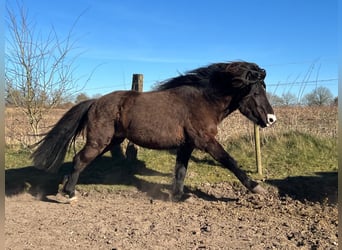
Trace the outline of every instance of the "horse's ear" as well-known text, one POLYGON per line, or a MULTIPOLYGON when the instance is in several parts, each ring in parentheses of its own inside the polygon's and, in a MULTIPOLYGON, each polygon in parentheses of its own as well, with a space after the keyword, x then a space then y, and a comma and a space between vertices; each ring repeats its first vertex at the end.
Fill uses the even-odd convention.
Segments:
POLYGON ((263 80, 265 79, 266 75, 266 71, 263 69, 261 69, 257 71, 255 70, 253 70, 247 71, 246 76, 246 80, 250 81, 263 80))
POLYGON ((263 81, 266 77, 266 70, 264 69, 260 69, 260 77, 263 81))

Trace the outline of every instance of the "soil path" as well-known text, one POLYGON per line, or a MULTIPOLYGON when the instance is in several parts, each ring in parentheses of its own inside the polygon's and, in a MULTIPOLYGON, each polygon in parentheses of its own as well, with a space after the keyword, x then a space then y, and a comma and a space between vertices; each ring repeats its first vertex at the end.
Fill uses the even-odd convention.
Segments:
POLYGON ((206 184, 201 189, 203 195, 193 194, 185 201, 177 203, 149 198, 146 194, 140 191, 120 191, 108 194, 99 193, 81 194, 78 201, 72 204, 65 204, 43 201, 27 193, 5 198, 5 243, 6 249, 148 249, 338 249, 337 237, 338 225, 337 220, 338 216, 337 205, 332 205, 309 202, 302 202, 286 197, 280 197, 275 189, 270 189, 268 195, 264 197, 257 196, 230 186, 226 184, 212 185, 206 184))

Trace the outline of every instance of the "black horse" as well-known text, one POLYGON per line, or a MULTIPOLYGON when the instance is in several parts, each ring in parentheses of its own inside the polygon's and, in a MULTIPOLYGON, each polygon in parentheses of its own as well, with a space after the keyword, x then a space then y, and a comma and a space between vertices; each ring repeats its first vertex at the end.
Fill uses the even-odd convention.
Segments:
POLYGON ((75 155, 73 161, 74 167, 71 173, 67 176, 62 190, 71 199, 75 198, 75 186, 78 181, 79 175, 86 166, 98 156, 106 152, 119 144, 126 138, 140 146, 153 149, 177 149, 175 172, 172 191, 173 199, 178 200, 183 196, 183 184, 190 156, 195 148, 199 149, 208 153, 226 168, 233 172, 245 187, 256 194, 266 192, 259 184, 251 179, 238 167, 237 163, 223 148, 215 138, 217 131, 217 126, 224 118, 237 109, 250 120, 262 127, 268 127, 276 121, 276 116, 266 96, 264 80, 267 72, 254 63, 242 62, 232 62, 230 63, 217 63, 191 71, 161 83, 154 91, 142 93, 133 91, 118 91, 110 93, 98 99, 87 100, 72 107, 45 136, 32 156, 34 164, 37 168, 53 172, 58 170, 64 159, 69 144, 84 130, 86 131, 86 143, 82 150, 75 155))

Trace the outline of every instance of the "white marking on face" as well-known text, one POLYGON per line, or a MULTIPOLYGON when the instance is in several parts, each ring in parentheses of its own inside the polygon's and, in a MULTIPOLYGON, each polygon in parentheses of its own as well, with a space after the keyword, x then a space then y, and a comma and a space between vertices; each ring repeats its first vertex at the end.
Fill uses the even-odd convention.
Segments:
POLYGON ((267 114, 267 127, 275 123, 276 121, 277 120, 275 115, 273 114, 267 114))

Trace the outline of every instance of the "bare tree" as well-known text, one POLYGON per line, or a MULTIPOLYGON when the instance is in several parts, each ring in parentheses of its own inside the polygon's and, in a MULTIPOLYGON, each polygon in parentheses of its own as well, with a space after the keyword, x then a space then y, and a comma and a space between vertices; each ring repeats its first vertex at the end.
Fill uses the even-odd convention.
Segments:
POLYGON ((60 104, 65 96, 69 96, 76 91, 76 80, 73 76, 75 69, 74 63, 77 56, 71 56, 72 52, 76 49, 75 43, 72 39, 76 21, 71 28, 65 38, 61 39, 57 34, 56 30, 52 27, 45 37, 42 32, 38 32, 35 23, 29 19, 27 10, 18 4, 18 11, 17 12, 7 7, 7 20, 8 31, 6 39, 5 62, 5 72, 6 90, 7 98, 15 105, 20 108, 27 118, 33 134, 37 136, 40 132, 40 123, 44 115, 50 110, 60 104))
POLYGON ((84 93, 79 93, 81 94, 77 95, 75 102, 76 104, 86 100, 90 99, 88 95, 84 93))
POLYGON ((275 106, 281 106, 283 105, 283 101, 282 101, 281 97, 278 96, 278 95, 267 92, 267 97, 272 105, 275 106))
POLYGON ((332 103, 332 105, 337 106, 338 106, 338 97, 339 96, 335 97, 332 103))
POLYGON ((329 105, 331 104, 333 100, 333 96, 331 92, 328 88, 322 86, 316 88, 311 92, 304 96, 304 103, 310 106, 320 106, 329 105))
POLYGON ((283 106, 289 106, 297 104, 297 100, 296 96, 292 93, 288 91, 288 92, 283 93, 281 97, 283 104, 283 106))

